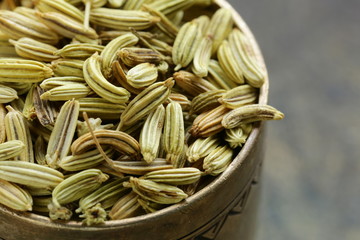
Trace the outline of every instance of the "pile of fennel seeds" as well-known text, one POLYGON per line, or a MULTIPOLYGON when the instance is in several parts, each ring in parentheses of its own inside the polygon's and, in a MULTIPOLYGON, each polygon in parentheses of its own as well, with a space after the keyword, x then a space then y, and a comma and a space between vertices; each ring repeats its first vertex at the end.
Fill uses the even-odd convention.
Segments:
POLYGON ((241 149, 252 129, 252 124, 257 121, 283 119, 283 114, 271 106, 257 104, 259 89, 263 83, 266 74, 263 65, 256 59, 252 43, 234 24, 230 10, 220 8, 209 15, 202 15, 187 19, 192 7, 199 9, 213 9, 211 0, 83 0, 51 0, 17 1, 8 0, 1 3, 0 20, 0 203, 14 210, 29 211, 49 216, 53 220, 83 219, 86 225, 100 224, 107 220, 121 219, 153 212, 179 202, 196 192, 204 178, 220 175, 241 149))

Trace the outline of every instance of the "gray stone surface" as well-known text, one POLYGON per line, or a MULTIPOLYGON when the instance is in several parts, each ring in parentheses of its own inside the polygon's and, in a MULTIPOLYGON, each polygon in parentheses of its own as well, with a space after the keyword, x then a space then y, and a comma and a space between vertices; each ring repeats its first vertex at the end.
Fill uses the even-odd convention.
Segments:
POLYGON ((259 222, 258 240, 291 240, 316 239, 336 240, 340 239, 355 240, 360 239, 360 126, 359 122, 360 116, 360 1, 356 0, 240 0, 229 0, 237 9, 252 30, 262 50, 268 67, 270 78, 270 104, 282 110, 287 117, 282 121, 267 122, 267 143, 264 173, 262 179, 264 186, 259 222))

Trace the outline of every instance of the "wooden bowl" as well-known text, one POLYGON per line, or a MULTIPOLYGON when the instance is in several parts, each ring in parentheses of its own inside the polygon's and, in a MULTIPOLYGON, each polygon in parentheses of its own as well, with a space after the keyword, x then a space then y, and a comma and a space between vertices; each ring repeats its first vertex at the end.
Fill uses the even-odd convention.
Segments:
MULTIPOLYGON (((263 141, 264 123, 260 122, 256 124, 246 143, 226 171, 204 188, 181 203, 171 206, 157 212, 127 219, 108 221, 102 225, 94 227, 85 227, 81 223, 73 221, 64 223, 50 221, 49 218, 31 213, 14 211, 0 205, 0 238, 7 240, 82 240, 95 239, 118 240, 138 240, 142 239, 151 240, 200 239, 219 239, 223 240, 240 239, 252 239, 256 223, 256 214, 259 190, 258 182, 263 158, 263 141)), ((231 5, 224 0, 215 0, 216 5, 232 10, 236 24, 251 40, 260 61, 265 66, 260 50, 250 30, 244 21, 231 5)), ((266 77, 265 83, 260 90, 259 103, 266 104, 268 97, 268 77, 266 77)))

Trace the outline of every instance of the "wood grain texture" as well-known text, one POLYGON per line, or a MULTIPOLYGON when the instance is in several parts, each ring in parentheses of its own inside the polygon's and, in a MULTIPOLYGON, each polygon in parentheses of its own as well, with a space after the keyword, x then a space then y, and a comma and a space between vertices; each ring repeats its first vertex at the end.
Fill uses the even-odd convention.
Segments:
POLYGON ((268 68, 270 79, 269 103, 284 112, 286 116, 284 120, 267 124, 266 156, 264 166, 263 191, 257 240, 285 240, 320 239, 335 240, 339 239, 356 240, 360 239, 360 190, 358 186, 360 179, 360 146, 360 106, 360 39, 359 16, 360 1, 313 0, 256 0, 228 0, 242 16, 253 32, 262 50, 268 68))

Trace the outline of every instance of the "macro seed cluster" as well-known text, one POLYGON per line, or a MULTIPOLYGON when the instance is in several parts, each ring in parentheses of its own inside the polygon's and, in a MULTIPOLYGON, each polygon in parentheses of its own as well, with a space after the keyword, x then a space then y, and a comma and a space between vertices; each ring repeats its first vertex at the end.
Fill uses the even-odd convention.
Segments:
POLYGON ((231 10, 223 8, 215 9, 211 0, 9 0, 1 2, 0 8, 0 204, 19 211, 28 211, 49 216, 53 220, 83 219, 84 224, 92 225, 154 212, 182 201, 204 186, 208 180, 224 172, 241 148, 252 130, 255 121, 283 119, 284 115, 274 107, 258 104, 259 89, 265 81, 266 71, 254 52, 253 43, 234 23, 231 10), (193 15, 207 11, 211 13, 206 15, 193 15), (193 7, 206 11, 192 11, 193 7))

